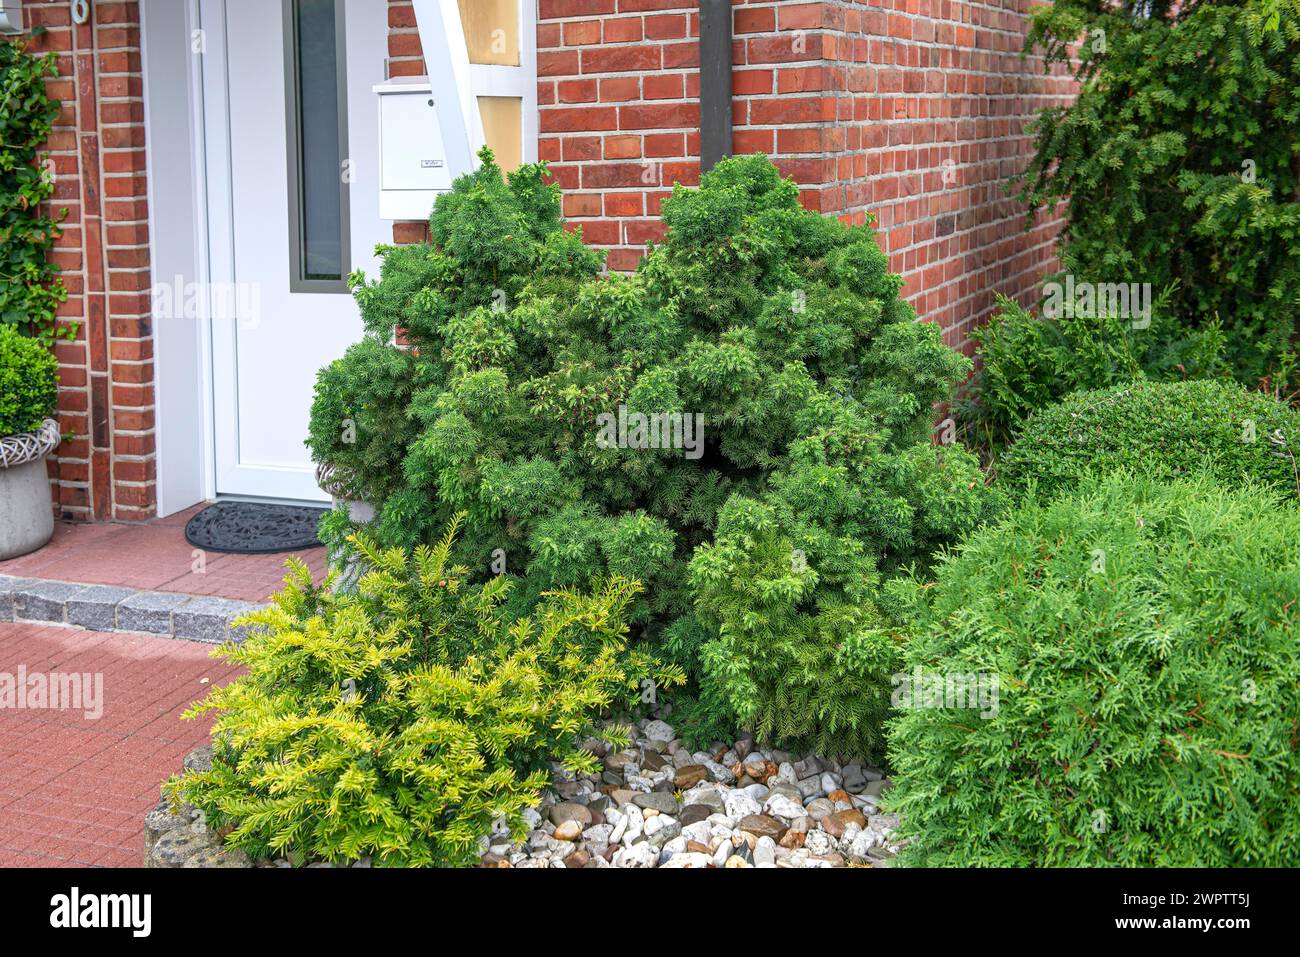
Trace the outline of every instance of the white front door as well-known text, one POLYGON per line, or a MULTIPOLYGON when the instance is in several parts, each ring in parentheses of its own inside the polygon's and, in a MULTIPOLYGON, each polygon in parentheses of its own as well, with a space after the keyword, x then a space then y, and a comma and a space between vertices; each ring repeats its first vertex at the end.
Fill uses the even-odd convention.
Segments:
POLYGON ((218 495, 313 501, 328 500, 316 483, 305 441, 316 373, 362 336, 359 312, 345 285, 348 273, 356 268, 377 274, 376 243, 391 242, 390 225, 378 218, 377 100, 371 88, 384 79, 387 38, 387 0, 199 0, 200 28, 193 41, 202 47, 203 144, 207 184, 209 311, 212 321, 212 382, 215 488, 218 495))

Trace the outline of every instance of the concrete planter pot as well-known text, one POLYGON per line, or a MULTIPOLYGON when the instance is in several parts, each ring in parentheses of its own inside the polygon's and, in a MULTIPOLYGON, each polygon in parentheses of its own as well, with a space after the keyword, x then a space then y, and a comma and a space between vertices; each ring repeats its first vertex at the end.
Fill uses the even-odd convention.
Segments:
MULTIPOLYGON (((377 509, 370 503, 350 498, 345 483, 330 464, 321 463, 316 469, 317 481, 321 488, 330 494, 333 508, 346 507, 351 521, 358 525, 368 525, 376 519, 377 509)), ((333 589, 339 593, 353 593, 363 570, 356 556, 342 554, 332 550, 326 559, 330 570, 337 573, 333 589)))
POLYGON ((45 459, 60 442, 57 423, 47 419, 36 432, 0 437, 0 560, 17 557, 39 549, 50 541, 54 528, 53 512, 45 459))
POLYGON ((362 525, 372 523, 378 513, 375 506, 369 502, 340 499, 335 498, 334 502, 335 508, 344 505, 348 508, 349 516, 354 523, 362 525))
MULTIPOLYGON (((357 584, 364 570, 357 556, 337 553, 332 551, 327 558, 330 569, 337 572, 334 587, 335 592, 343 594, 355 592, 357 584)), ((349 517, 354 523, 362 525, 369 524, 376 516, 376 510, 372 504, 366 502, 342 499, 335 497, 332 502, 335 508, 343 506, 348 509, 349 517)))

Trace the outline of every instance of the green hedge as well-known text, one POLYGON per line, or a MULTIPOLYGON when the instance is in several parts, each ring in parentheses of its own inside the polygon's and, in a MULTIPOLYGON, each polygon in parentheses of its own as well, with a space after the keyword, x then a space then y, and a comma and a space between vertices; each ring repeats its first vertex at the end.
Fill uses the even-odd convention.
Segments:
POLYGON ((1190 331, 1168 310, 1164 296, 1153 303, 1148 325, 1136 328, 1133 320, 1108 313, 1090 317, 1069 312, 1056 318, 1038 317, 1009 298, 999 296, 999 308, 988 323, 970 333, 977 346, 978 368, 956 404, 968 440, 994 459, 1012 442, 1031 415, 1076 391, 1103 388, 1143 379, 1162 381, 1212 377, 1223 372, 1224 335, 1218 326, 1190 331))
POLYGON ((0 326, 16 326, 45 342, 58 335, 72 337, 76 325, 56 326, 57 307, 68 295, 59 277, 59 268, 49 260, 63 212, 51 217, 43 205, 56 192, 51 161, 40 153, 59 114, 59 103, 46 96, 45 78, 57 75, 57 60, 53 53, 36 57, 27 52, 24 42, 0 38, 0 326))
POLYGON ((1249 391, 1229 381, 1205 380, 1174 383, 1137 382, 1126 386, 1077 393, 1031 417, 1017 441, 1000 461, 1000 480, 1017 489, 1034 482, 1044 492, 1070 488, 1088 471, 1103 472, 1122 468, 1168 478, 1206 469, 1228 483, 1249 479, 1278 486, 1294 497, 1300 492, 1297 462, 1300 457, 1300 412, 1264 394, 1249 391))
POLYGON ((1300 698, 1300 509, 1259 488, 1230 488, 1206 476, 1174 482, 1115 474, 1085 483, 1076 496, 1028 502, 997 525, 976 533, 938 568, 936 583, 913 590, 915 625, 905 652, 907 675, 982 676, 984 688, 997 681, 996 707, 975 711, 961 698, 902 701, 945 706, 902 708, 890 726, 895 788, 887 798, 912 840, 901 860, 932 866, 1244 866, 1293 866, 1300 857, 1300 751, 1296 744, 1300 698))

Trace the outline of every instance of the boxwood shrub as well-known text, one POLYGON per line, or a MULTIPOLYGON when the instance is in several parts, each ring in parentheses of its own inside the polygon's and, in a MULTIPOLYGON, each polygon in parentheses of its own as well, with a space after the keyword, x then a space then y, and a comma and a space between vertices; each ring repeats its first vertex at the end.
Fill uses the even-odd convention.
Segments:
POLYGON ((1217 325, 1189 331, 1169 309, 1165 295, 1156 300, 1145 328, 1134 328, 1133 320, 1112 314, 1080 315, 1070 312, 1057 318, 1039 317, 1009 298, 998 296, 999 308, 986 324, 970 333, 977 346, 978 367, 956 404, 968 441, 995 458, 1011 443, 1033 413, 1062 400, 1072 392, 1109 387, 1143 379, 1163 381, 1210 377, 1223 373, 1224 335, 1217 325))
MULTIPOLYGON (((699 190, 677 187, 662 206, 667 235, 632 276, 599 277, 601 258, 563 228, 558 191, 534 165, 504 176, 486 152, 481 167, 436 201, 429 245, 385 249, 379 280, 354 282, 368 337, 320 375, 311 423, 311 452, 345 474, 355 494, 380 507, 376 533, 384 544, 411 546, 430 539, 454 511, 470 516, 458 557, 478 576, 515 575, 514 609, 524 613, 541 593, 616 573, 645 583, 645 595, 628 613, 639 630, 666 646, 697 680, 700 721, 751 723, 765 736, 859 750, 876 742, 887 683, 863 683, 894 647, 877 633, 879 581, 981 521, 989 502, 976 459, 958 448, 932 445, 933 409, 969 371, 969 361, 944 345, 937 327, 918 322, 869 227, 851 227, 801 208, 798 188, 761 155, 727 159, 706 174, 699 190), (678 417, 703 429, 694 448, 651 442, 629 430, 612 443, 604 425, 639 415, 678 417), (795 688, 806 707, 799 722, 775 722, 795 688)), ((325 522, 326 539, 348 532, 346 515, 325 522)))
POLYGON ((939 565, 935 582, 913 589, 915 624, 905 652, 907 675, 979 676, 1000 690, 993 716, 982 718, 959 698, 912 701, 892 720, 890 746, 895 786, 888 798, 912 840, 901 859, 915 865, 1293 866, 1300 857, 1300 600, 1300 508, 1256 487, 1228 487, 1208 476, 1172 481, 1118 473, 1085 482, 1076 495, 1026 502, 996 525, 979 531, 939 565))
POLYGON ((1249 391, 1231 381, 1202 380, 1172 383, 1136 382, 1126 386, 1076 393, 1030 417, 1019 439, 999 462, 999 477, 1009 485, 1022 488, 1032 482, 1047 492, 1071 487, 1083 473, 1123 468, 1171 478, 1206 469, 1227 482, 1250 480, 1273 484, 1293 497, 1300 495, 1300 411, 1265 394, 1249 391))
POLYGON ((13 326, 0 324, 0 437, 34 431, 39 427, 42 421, 54 413, 57 401, 58 369, 57 359, 48 347, 39 340, 25 336, 13 326))

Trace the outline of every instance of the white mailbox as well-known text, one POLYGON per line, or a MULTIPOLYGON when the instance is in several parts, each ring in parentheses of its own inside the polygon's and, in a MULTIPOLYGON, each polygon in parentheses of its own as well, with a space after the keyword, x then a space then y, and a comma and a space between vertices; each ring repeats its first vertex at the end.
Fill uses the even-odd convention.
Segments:
POLYGON ((430 84, 424 79, 390 81, 372 88, 379 98, 380 218, 392 220, 424 220, 428 218, 438 193, 450 190, 452 181, 430 84))
POLYGON ((23 21, 22 0, 0 0, 0 34, 19 34, 23 32, 23 21))

